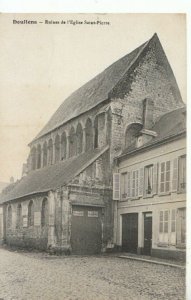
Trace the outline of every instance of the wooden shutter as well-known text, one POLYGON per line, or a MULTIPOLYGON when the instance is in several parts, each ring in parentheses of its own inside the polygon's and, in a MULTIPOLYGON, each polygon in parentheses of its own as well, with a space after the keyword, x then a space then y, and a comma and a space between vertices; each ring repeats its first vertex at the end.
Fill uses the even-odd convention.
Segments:
POLYGON ((158 190, 158 163, 155 163, 153 166, 153 195, 157 194, 158 190))
POLYGON ((120 200, 120 173, 114 173, 113 176, 113 200, 120 200))
POLYGON ((174 158, 176 159, 173 159, 172 164, 172 183, 171 188, 172 186, 172 192, 176 192, 178 187, 178 158, 174 158))
POLYGON ((140 168, 139 173, 139 197, 142 197, 143 195, 144 181, 144 168, 140 168))
POLYGON ((127 175, 127 198, 130 198, 131 196, 131 172, 128 172, 127 175))

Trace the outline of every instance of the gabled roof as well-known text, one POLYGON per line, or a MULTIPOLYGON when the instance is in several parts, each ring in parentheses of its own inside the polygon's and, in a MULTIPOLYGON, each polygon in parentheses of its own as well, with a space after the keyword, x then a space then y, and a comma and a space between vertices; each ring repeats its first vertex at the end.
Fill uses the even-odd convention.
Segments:
POLYGON ((77 90, 68 97, 60 106, 48 122, 35 138, 35 140, 46 134, 70 120, 87 111, 91 109, 104 101, 108 99, 108 95, 109 93, 121 79, 131 66, 138 57, 148 43, 154 38, 156 38, 156 33, 151 39, 140 46, 111 65, 91 80, 77 90))
POLYGON ((123 151, 122 155, 119 156, 119 158, 133 153, 135 154, 155 144, 156 145, 168 139, 177 137, 183 133, 186 133, 186 106, 182 107, 167 113, 160 117, 160 118, 154 125, 151 130, 157 133, 157 136, 152 138, 150 141, 137 148, 135 144, 136 143, 134 143, 128 147, 128 148, 123 151))
POLYGON ((106 151, 108 150, 108 146, 101 149, 95 149, 88 152, 82 154, 77 157, 74 157, 50 166, 30 172, 27 176, 21 178, 21 180, 14 184, 12 189, 6 193, 0 193, 0 203, 20 198, 26 196, 49 191, 54 190, 59 187, 67 184, 76 176, 106 151))

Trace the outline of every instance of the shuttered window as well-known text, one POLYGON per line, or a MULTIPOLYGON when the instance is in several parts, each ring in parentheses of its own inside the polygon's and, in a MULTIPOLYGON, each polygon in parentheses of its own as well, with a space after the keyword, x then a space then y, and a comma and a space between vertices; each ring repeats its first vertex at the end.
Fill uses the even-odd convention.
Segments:
POLYGON ((128 172, 127 175, 127 197, 130 198, 131 196, 131 172, 128 172))
POLYGON ((178 159, 176 158, 172 160, 172 190, 173 192, 177 191, 178 181, 178 159))
POLYGON ((118 173, 114 173, 113 176, 113 200, 120 200, 120 175, 122 174, 118 173))
POLYGON ((179 158, 178 165, 179 169, 178 176, 178 190, 181 192, 185 192, 186 190, 186 156, 184 155, 185 156, 180 156, 179 158))
POLYGON ((160 193, 162 193, 169 192, 170 190, 170 161, 165 161, 167 162, 162 162, 160 166, 160 193))
POLYGON ((134 171, 133 171, 132 186, 132 197, 138 197, 139 180, 139 178, 138 174, 139 174, 138 170, 134 171))
POLYGON ((159 242, 164 243, 170 245, 176 245, 176 209, 171 209, 173 210, 163 210, 159 212, 159 242))
POLYGON ((143 195, 144 181, 144 170, 142 167, 139 171, 139 197, 142 197, 143 195))
POLYGON ((146 166, 145 169, 145 196, 150 195, 152 195, 153 191, 153 165, 148 165, 150 166, 146 166))
POLYGON ((126 198, 127 196, 127 173, 122 173, 121 176, 121 194, 122 198, 126 198))

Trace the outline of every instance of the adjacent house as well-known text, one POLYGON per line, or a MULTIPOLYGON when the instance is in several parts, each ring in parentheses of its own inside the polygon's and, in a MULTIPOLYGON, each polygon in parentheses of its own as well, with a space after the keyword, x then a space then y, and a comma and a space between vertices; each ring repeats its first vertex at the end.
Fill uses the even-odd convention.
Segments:
POLYGON ((136 131, 133 131, 129 128, 132 143, 116 160, 116 169, 117 173, 114 174, 114 195, 116 208, 115 213, 115 226, 116 234, 115 239, 116 243, 123 251, 168 258, 185 259, 186 239, 186 114, 185 108, 180 108, 163 115, 152 127, 150 126, 153 122, 151 110, 152 111, 153 101, 150 102, 147 108, 143 110, 144 118, 143 126, 136 131))
POLYGON ((30 153, 21 179, 5 188, 0 196, 1 240, 11 245, 34 247, 42 249, 69 253, 84 254, 98 253, 114 246, 114 216, 115 206, 112 200, 112 176, 115 157, 120 155, 131 141, 132 136, 129 131, 138 132, 143 126, 143 111, 146 99, 151 99, 153 103, 152 108, 153 123, 166 113, 184 106, 175 78, 157 35, 155 33, 152 38, 127 55, 121 58, 76 91, 64 101, 41 131, 29 144, 30 153))

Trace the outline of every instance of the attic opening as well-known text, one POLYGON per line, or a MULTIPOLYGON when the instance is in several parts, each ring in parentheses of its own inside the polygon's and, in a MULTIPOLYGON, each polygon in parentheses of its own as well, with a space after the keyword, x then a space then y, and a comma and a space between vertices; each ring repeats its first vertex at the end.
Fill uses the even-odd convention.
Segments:
POLYGON ((138 123, 133 123, 129 125, 128 126, 125 133, 125 148, 128 148, 129 146, 136 145, 136 143, 137 137, 139 133, 143 126, 142 124, 138 123))

